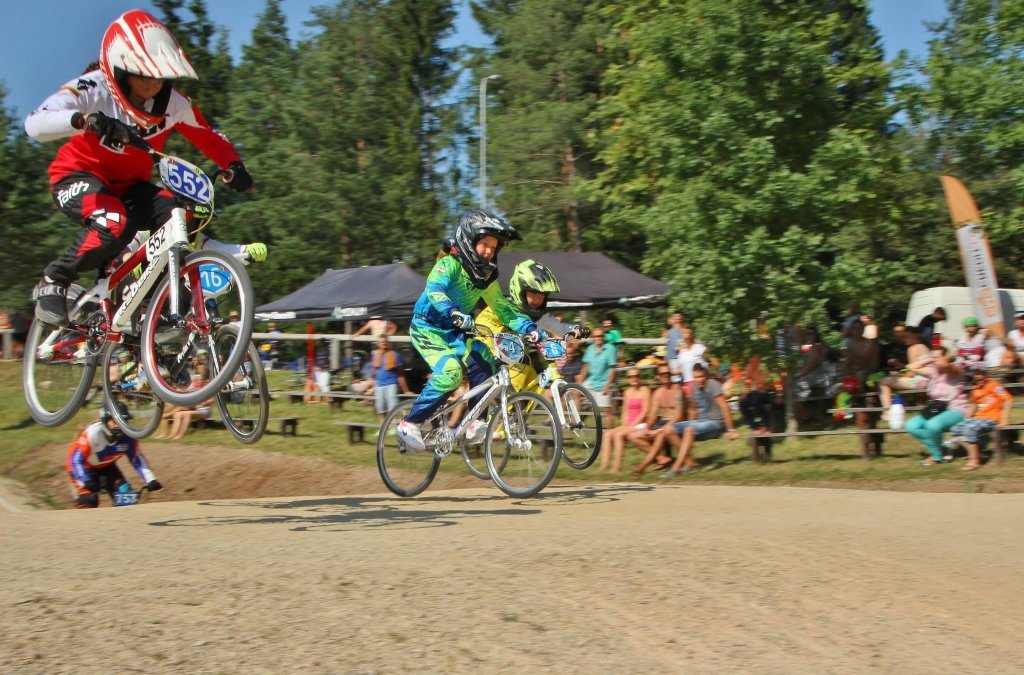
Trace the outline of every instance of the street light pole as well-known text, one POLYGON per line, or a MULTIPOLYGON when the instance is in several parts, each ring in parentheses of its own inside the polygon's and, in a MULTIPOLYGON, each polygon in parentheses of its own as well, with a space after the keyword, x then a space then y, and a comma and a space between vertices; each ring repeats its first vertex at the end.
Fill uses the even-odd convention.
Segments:
POLYGON ((480 208, 487 209, 486 189, 487 181, 486 137, 487 135, 486 118, 486 100, 487 82, 492 79, 499 79, 500 75, 492 74, 482 78, 479 85, 479 123, 480 127, 479 168, 479 202, 480 208))

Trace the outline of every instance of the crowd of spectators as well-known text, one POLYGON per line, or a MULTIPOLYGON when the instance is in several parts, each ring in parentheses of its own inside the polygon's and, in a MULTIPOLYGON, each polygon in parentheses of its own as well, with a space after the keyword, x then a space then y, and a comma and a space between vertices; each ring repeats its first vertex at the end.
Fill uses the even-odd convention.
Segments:
MULTIPOLYGON (((842 349, 829 350, 816 327, 795 328, 789 343, 800 351, 795 366, 778 358, 766 360, 759 354, 722 364, 699 339, 683 312, 671 312, 661 336, 666 344, 627 354, 619 322, 614 315, 603 316, 587 342, 568 338, 562 371, 564 379, 581 383, 591 391, 601 411, 605 431, 599 470, 622 473, 631 446, 643 456, 631 470, 636 476, 653 469, 668 477, 690 473, 700 466, 693 453, 695 443, 724 436, 737 438, 736 424, 742 424, 755 436, 782 432, 786 423, 786 388, 791 385, 796 396, 793 412, 800 424, 834 404, 837 387, 850 392, 872 393, 885 421, 895 393, 923 392, 928 400, 947 400, 943 410, 909 418, 906 431, 920 439, 928 455, 925 465, 948 460, 950 447, 942 447, 942 435, 955 429, 958 442, 970 456, 964 470, 980 467, 979 440, 990 427, 979 418, 998 424, 1003 408, 988 413, 984 405, 971 405, 970 379, 982 384, 996 382, 1003 371, 1024 366, 1024 311, 1017 314, 1014 328, 1004 341, 987 334, 972 317, 964 322, 963 335, 946 355, 929 344, 937 322, 945 320, 946 312, 938 307, 916 327, 895 321, 888 334, 854 303, 838 326, 842 349)), ((351 391, 365 395, 381 418, 396 403, 398 392, 415 393, 423 381, 408 376, 416 355, 396 350, 388 338, 401 332, 396 323, 374 316, 354 333, 378 337, 374 352, 354 362, 351 391)), ((327 366, 319 362, 315 372, 322 378, 327 366)), ((316 383, 309 388, 323 392, 323 384, 316 383)))

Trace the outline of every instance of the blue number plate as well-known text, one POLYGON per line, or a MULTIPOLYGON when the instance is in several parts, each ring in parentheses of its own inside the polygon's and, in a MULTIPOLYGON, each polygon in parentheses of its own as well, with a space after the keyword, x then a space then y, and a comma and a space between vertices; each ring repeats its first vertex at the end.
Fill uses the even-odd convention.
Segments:
POLYGON ((225 268, 219 265, 211 263, 203 265, 199 268, 201 284, 204 291, 209 294, 216 294, 225 290, 231 285, 231 276, 229 271, 225 268))

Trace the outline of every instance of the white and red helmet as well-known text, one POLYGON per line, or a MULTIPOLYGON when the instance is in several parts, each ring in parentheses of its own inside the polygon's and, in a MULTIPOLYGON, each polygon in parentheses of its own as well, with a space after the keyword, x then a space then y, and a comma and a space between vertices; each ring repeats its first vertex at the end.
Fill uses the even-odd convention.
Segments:
POLYGON ((198 79, 198 75, 168 29, 152 15, 142 10, 136 9, 124 13, 110 25, 103 36, 100 57, 100 66, 112 93, 120 107, 144 128, 161 123, 171 85, 170 80, 181 78, 198 79), (165 100, 154 102, 153 111, 143 110, 132 105, 129 100, 126 80, 128 73, 150 78, 166 80, 164 87, 156 98, 165 100))

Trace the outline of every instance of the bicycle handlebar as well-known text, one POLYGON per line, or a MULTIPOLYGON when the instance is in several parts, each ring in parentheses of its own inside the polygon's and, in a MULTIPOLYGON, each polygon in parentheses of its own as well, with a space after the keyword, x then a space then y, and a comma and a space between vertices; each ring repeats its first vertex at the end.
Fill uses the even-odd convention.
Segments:
MULTIPOLYGON (((163 157, 169 157, 171 156, 155 149, 135 128, 125 125, 119 129, 127 132, 127 142, 124 142, 119 138, 112 137, 115 135, 109 133, 101 136, 101 139, 108 139, 111 145, 116 148, 122 148, 126 146, 134 147, 147 153, 156 161, 163 157)), ((229 169, 218 168, 209 174, 211 181, 216 181, 218 177, 225 183, 229 183, 234 177, 234 172, 229 169)))

